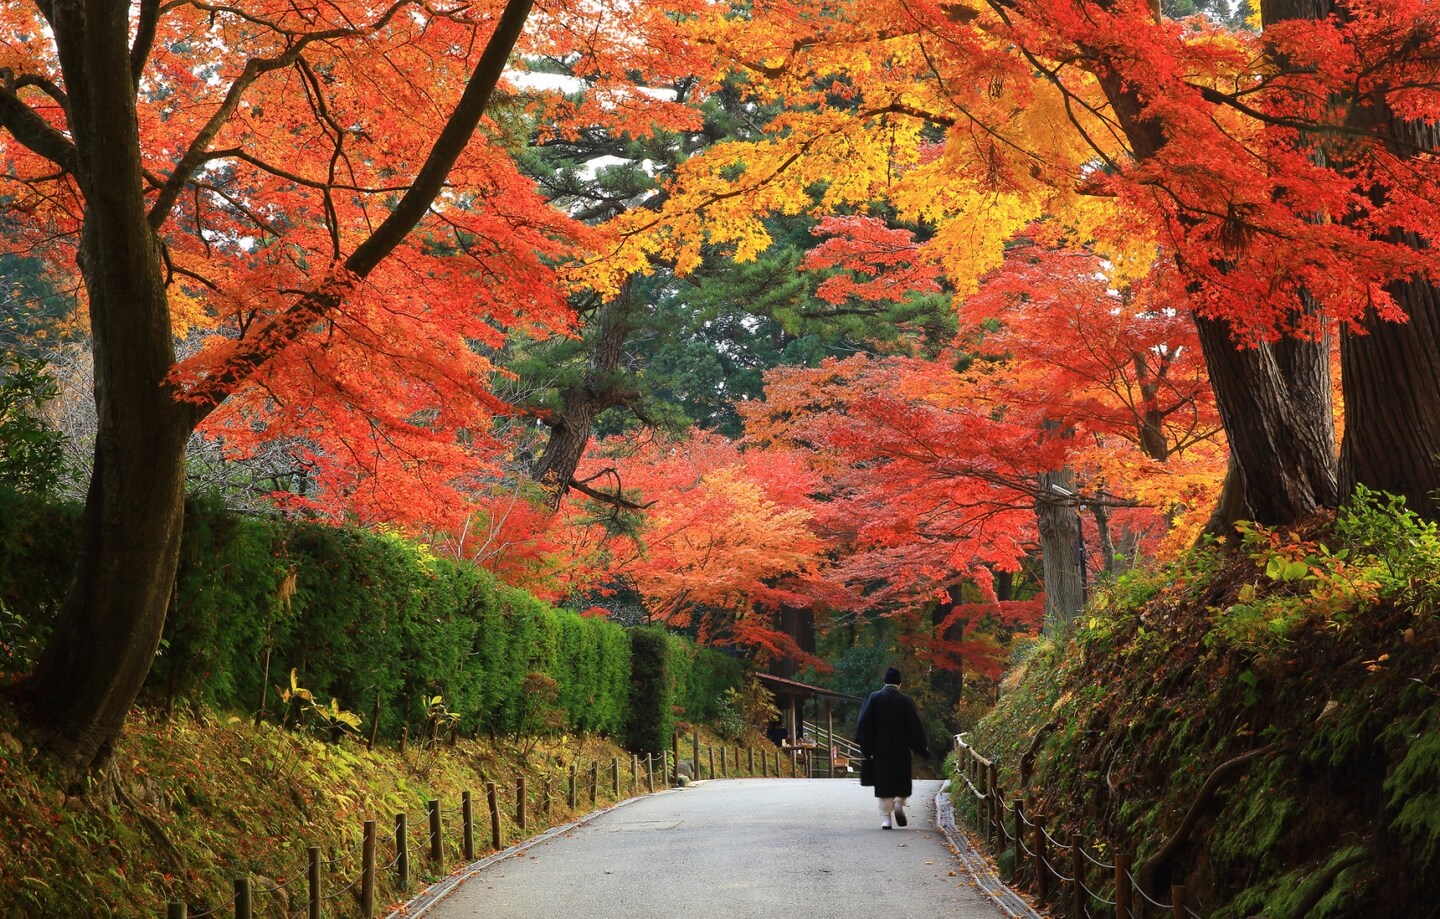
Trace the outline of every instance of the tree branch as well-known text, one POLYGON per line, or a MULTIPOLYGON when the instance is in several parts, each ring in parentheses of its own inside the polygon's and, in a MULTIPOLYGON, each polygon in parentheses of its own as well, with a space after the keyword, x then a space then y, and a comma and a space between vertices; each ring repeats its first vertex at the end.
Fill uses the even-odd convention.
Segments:
POLYGON ((141 0, 135 41, 131 49, 130 62, 132 81, 138 87, 140 79, 152 48, 156 33, 159 15, 159 0, 141 0))
POLYGON ((197 425, 271 357, 300 337, 318 319, 335 308, 420 222, 443 187, 446 178, 474 134, 533 5, 533 0, 509 0, 458 104, 438 136, 416 178, 384 221, 353 253, 311 292, 299 298, 251 339, 238 341, 234 350, 220 366, 185 395, 196 405, 191 419, 197 425))
POLYGON ((272 58, 251 58, 230 87, 220 105, 193 139, 161 189, 147 216, 150 226, 156 230, 163 224, 185 185, 199 167, 209 159, 208 146, 238 107, 245 93, 257 79, 267 73, 293 65, 310 43, 376 32, 382 28, 403 8, 414 0, 397 0, 373 23, 364 27, 328 30, 302 35, 294 39, 282 54, 272 58))
POLYGON ((22 100, 15 92, 16 84, 12 70, 0 70, 0 124, 20 143, 33 152, 55 163, 68 173, 77 174, 79 164, 77 150, 70 138, 53 126, 22 100))
POLYGON ((642 510, 652 506, 657 502, 636 503, 617 494, 606 493, 593 488, 581 482, 572 479, 567 485, 569 489, 577 491, 596 500, 618 507, 631 510, 642 510))

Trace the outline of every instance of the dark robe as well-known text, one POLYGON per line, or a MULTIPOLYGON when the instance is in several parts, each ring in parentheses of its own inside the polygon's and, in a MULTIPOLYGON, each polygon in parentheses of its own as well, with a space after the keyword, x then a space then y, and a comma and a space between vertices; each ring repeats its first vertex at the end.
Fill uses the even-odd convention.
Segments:
POLYGON ((893 686, 871 693, 862 706, 857 722, 855 739, 863 754, 873 762, 874 792, 876 797, 909 797, 912 793, 911 769, 912 763, 911 752, 929 758, 925 732, 914 701, 893 686))

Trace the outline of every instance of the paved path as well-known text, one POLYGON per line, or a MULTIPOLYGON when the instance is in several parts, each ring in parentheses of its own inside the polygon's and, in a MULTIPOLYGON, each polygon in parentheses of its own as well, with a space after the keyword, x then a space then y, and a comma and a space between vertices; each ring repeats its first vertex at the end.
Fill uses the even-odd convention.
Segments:
POLYGON ((974 887, 935 827, 934 798, 939 782, 917 782, 907 829, 881 831, 872 793, 851 780, 744 779, 711 781, 638 799, 480 871, 424 914, 424 919, 575 919, 743 919, 792 915, 819 916, 942 915, 952 919, 995 919, 1001 915, 974 887))

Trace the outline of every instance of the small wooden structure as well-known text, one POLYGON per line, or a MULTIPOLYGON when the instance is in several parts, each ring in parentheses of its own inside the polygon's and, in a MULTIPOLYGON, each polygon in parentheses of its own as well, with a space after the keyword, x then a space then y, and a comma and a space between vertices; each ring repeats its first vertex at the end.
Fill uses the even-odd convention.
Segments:
POLYGON ((817 750, 826 761, 826 772, 834 773, 843 754, 835 750, 834 712, 836 704, 864 702, 860 697, 813 685, 789 678, 764 673, 755 675, 760 683, 774 695, 781 719, 780 729, 771 738, 798 763, 802 761, 813 770, 812 750, 817 750), (810 737, 804 729, 806 719, 805 710, 808 703, 813 703, 814 720, 819 736, 810 737))

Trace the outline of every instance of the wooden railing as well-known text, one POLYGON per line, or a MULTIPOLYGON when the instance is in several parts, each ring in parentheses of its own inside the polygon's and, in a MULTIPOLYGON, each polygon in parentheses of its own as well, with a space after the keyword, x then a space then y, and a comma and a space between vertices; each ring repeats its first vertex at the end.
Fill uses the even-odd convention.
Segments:
MULTIPOLYGON (((350 850, 326 857, 320 847, 307 847, 308 864, 282 884, 257 885, 251 877, 234 878, 231 898, 194 913, 182 902, 168 902, 166 919, 254 919, 256 912, 314 919, 325 917, 376 917, 378 879, 386 875, 400 894, 410 892, 413 868, 418 860, 431 875, 444 877, 454 866, 446 861, 446 849, 457 850, 464 866, 476 861, 476 835, 489 829, 488 848, 495 853, 507 847, 507 829, 521 838, 529 835, 533 816, 547 824, 555 801, 562 796, 572 813, 585 801, 593 808, 605 790, 610 801, 654 792, 657 785, 679 784, 682 740, 676 734, 671 749, 658 756, 631 756, 627 776, 622 759, 615 756, 605 768, 599 761, 572 761, 567 768, 543 778, 539 789, 528 788, 525 776, 517 777, 513 791, 487 782, 482 806, 465 790, 457 808, 432 799, 423 814, 396 813, 391 830, 381 833, 375 820, 364 821, 360 839, 350 850)), ((701 745, 697 734, 690 737, 693 777, 801 777, 797 761, 777 748, 701 745)))
POLYGON ((980 754, 968 741, 966 733, 954 736, 956 779, 964 784, 961 794, 975 800, 974 830, 997 852, 1013 852, 1010 883, 1028 885, 1039 902, 1074 919, 1143 919, 1166 916, 1176 919, 1204 919, 1187 905, 1184 885, 1171 885, 1169 903, 1153 898, 1133 874, 1130 853, 1116 852, 1109 863, 1087 848, 1079 837, 1061 842, 1048 831, 1046 814, 1027 813, 1022 799, 1016 796, 1006 804, 1006 789, 1000 784, 998 764, 980 754))

